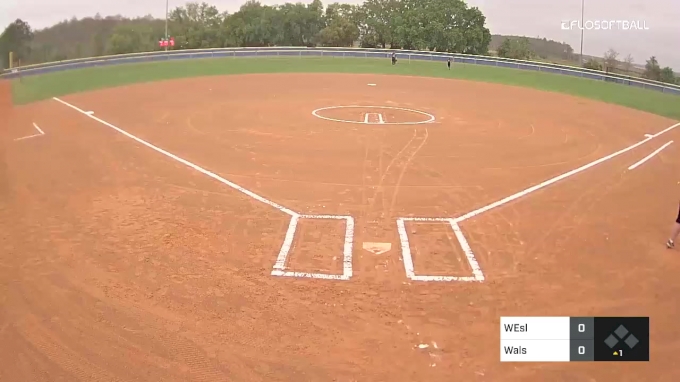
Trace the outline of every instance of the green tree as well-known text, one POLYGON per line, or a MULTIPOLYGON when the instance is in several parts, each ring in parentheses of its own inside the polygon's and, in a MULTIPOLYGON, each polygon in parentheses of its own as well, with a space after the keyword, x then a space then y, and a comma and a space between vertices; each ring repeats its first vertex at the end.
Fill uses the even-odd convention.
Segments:
POLYGON ((34 34, 29 24, 20 19, 17 19, 7 27, 0 36, 0 59, 2 62, 2 68, 8 68, 10 63, 9 60, 9 53, 13 52, 15 56, 15 60, 22 61, 26 60, 29 56, 31 52, 30 42, 33 40, 34 34))
MULTIPOLYGON (((397 0, 366 0, 361 7, 361 12, 362 18, 360 26, 361 42, 361 47, 373 48, 377 47, 386 48, 389 42, 392 38, 389 22, 394 19, 392 12, 393 4, 397 0)), ((408 1, 404 0, 404 3, 408 1)))
POLYGON ((622 63, 622 68, 626 74, 629 74, 631 71, 633 67, 634 60, 631 54, 628 54, 624 59, 622 63))
POLYGON ((224 47, 225 38, 222 33, 221 27, 223 23, 224 15, 220 14, 217 8, 204 2, 203 3, 191 2, 184 6, 176 8, 170 12, 168 17, 169 27, 169 33, 175 38, 177 47, 184 49, 194 49, 224 47))
POLYGON ((645 70, 642 76, 648 79, 659 81, 661 78, 661 69, 655 56, 651 56, 650 59, 646 61, 645 70))
POLYGON ((327 7, 324 18, 325 18, 326 27, 320 31, 319 42, 324 46, 330 46, 349 47, 353 46, 354 42, 358 40, 360 34, 360 30, 358 26, 357 15, 357 11, 356 7, 348 4, 333 3, 327 7))
POLYGON ((618 57, 619 53, 612 48, 611 48, 606 52, 605 52, 603 57, 604 59, 604 65, 605 71, 610 72, 612 72, 616 70, 619 64, 618 57))
MULTIPOLYGON (((491 38, 484 15, 478 8, 469 8, 463 0, 366 0, 361 6, 334 2, 325 8, 320 0, 314 0, 310 3, 284 3, 278 6, 266 6, 255 0, 244 3, 235 14, 222 13, 215 7, 206 2, 191 2, 172 10, 168 16, 170 36, 175 37, 175 49, 188 49, 230 47, 305 46, 352 46, 357 42, 364 47, 380 47, 396 49, 429 49, 435 51, 480 54, 487 53, 491 38)), ((71 58, 79 56, 98 56, 109 53, 114 54, 158 50, 158 39, 165 36, 165 21, 151 16, 131 19, 118 15, 105 17, 97 15, 90 18, 66 20, 36 33, 36 37, 26 45, 28 51, 32 46, 34 53, 27 56, 35 63, 58 58, 71 58)))
POLYGON ((156 50, 157 39, 156 34, 151 26, 143 24, 138 25, 122 24, 115 28, 108 42, 108 53, 113 54, 135 53, 140 52, 156 50))
POLYGON ((251 0, 242 5, 239 11, 227 17, 223 22, 223 32, 226 37, 225 46, 248 47, 263 47, 275 45, 273 44, 282 37, 277 37, 277 30, 281 30, 282 21, 280 15, 275 7, 265 6, 256 1, 251 0))
POLYGON ((602 71, 602 65, 598 60, 591 58, 583 64, 583 67, 587 69, 598 70, 602 71))
POLYGON ((91 44, 93 47, 93 54, 95 57, 104 55, 106 51, 106 39, 105 34, 101 31, 97 31, 92 38, 91 44))
POLYGON ((668 67, 664 67, 666 68, 661 69, 660 76, 660 81, 662 82, 674 84, 676 82, 676 78, 672 68, 668 67))
POLYGON ((534 58, 535 54, 531 48, 529 42, 527 38, 508 38, 498 47, 497 52, 499 57, 509 58, 513 59, 528 60, 534 58))

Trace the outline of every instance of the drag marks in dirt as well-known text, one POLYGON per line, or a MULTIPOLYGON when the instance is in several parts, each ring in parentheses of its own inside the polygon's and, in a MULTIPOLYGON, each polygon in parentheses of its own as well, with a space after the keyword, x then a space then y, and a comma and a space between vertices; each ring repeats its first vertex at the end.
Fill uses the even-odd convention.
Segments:
MULTIPOLYGON (((151 149, 206 175, 260 202, 268 205, 290 216, 290 220, 279 252, 271 274, 275 276, 294 277, 335 280, 349 280, 352 276, 352 257, 355 221, 352 216, 304 214, 294 211, 263 197, 186 160, 153 145, 77 107, 55 97, 55 100, 151 149), (342 274, 319 272, 318 273, 291 271, 289 263, 299 225, 306 219, 337 220, 344 224, 344 238, 342 242, 342 274)), ((487 205, 457 217, 420 217, 414 216, 400 217, 396 220, 403 263, 407 278, 416 281, 450 281, 481 282, 486 279, 459 224, 466 220, 530 194, 632 150, 680 126, 679 122, 654 135, 647 135, 645 139, 616 152, 487 205), (419 224, 423 222, 443 224, 452 232, 467 262, 467 269, 472 275, 418 275, 415 266, 407 226, 419 224)), ((381 179, 368 201, 368 211, 362 211, 362 215, 371 215, 380 212, 380 218, 388 218, 393 210, 401 181, 411 162, 418 152, 426 144, 428 133, 427 129, 419 126, 414 131, 414 135, 379 175, 381 179), (383 183, 393 167, 398 168, 398 177, 394 192, 389 201, 384 197, 383 183), (373 209, 379 194, 383 197, 381 212, 373 209)), ((672 141, 635 165, 639 166, 669 145, 672 141)), ((382 117, 363 116, 369 121, 376 118, 378 125, 382 117)), ((366 171, 364 167, 364 193, 366 188, 366 171)), ((462 271, 459 267, 451 273, 462 271)), ((410 124, 419 124, 429 122, 424 121, 410 124)), ((363 123, 363 121, 353 121, 350 123, 363 123)), ((362 106, 362 108, 382 108, 362 106)), ((323 119, 329 119, 320 116, 314 115, 323 119)), ((323 271, 329 272, 326 266, 323 271)))

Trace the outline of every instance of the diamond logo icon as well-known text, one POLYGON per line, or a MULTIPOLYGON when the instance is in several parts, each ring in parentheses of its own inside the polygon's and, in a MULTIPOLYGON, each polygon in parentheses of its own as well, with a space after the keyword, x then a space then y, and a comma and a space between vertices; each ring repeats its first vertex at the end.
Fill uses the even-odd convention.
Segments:
POLYGON ((621 325, 613 332, 621 339, 622 339, 628 334, 628 330, 622 325, 621 325))
POLYGON ((639 340, 632 334, 624 341, 631 349, 639 343, 639 340))
POLYGON ((619 342, 617 338, 612 335, 610 335, 603 341, 611 348, 612 348, 619 342))

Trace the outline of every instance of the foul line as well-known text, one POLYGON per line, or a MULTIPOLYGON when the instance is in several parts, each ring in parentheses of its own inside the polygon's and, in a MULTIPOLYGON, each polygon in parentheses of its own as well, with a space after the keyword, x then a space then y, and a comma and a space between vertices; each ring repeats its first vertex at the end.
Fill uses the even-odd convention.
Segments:
MULTIPOLYGON (((467 213, 456 218, 428 217, 409 217, 397 219, 397 226, 402 248, 402 256, 407 277, 415 281, 484 281, 484 276, 464 235, 460 229, 458 223, 503 205, 576 174, 602 163, 636 148, 647 142, 668 132, 680 126, 680 122, 652 135, 647 134, 645 139, 625 148, 563 174, 557 176, 490 204, 467 213), (431 276, 415 276, 414 269, 408 237, 405 227, 405 221, 436 222, 448 221, 455 233, 461 247, 466 256, 473 271, 473 277, 431 276)), ((638 166, 662 150, 674 141, 670 141, 650 155, 629 168, 629 170, 638 166)))
POLYGON ((171 153, 129 133, 124 130, 93 115, 77 107, 58 98, 54 97, 53 99, 75 110, 91 119, 95 120, 144 145, 164 155, 198 171, 230 187, 259 201, 275 208, 291 216, 297 216, 297 213, 240 186, 223 178, 216 174, 171 153))
POLYGON ((629 167, 628 166, 628 170, 632 170, 636 168, 647 161, 667 147, 671 144, 673 143, 673 141, 669 141, 658 149, 653 152, 649 155, 634 164, 629 167))
POLYGON ((457 222, 461 222, 482 213, 510 202, 531 193, 590 168, 625 153, 638 147, 647 142, 672 130, 680 125, 680 123, 676 123, 675 125, 669 127, 658 133, 652 135, 641 141, 616 152, 563 174, 521 191, 498 201, 465 214, 453 220, 457 222))
POLYGON ((44 131, 40 129, 40 127, 35 123, 33 123, 34 128, 39 132, 39 134, 35 134, 28 136, 23 137, 14 139, 14 141, 18 141, 41 136, 45 135, 44 131))
POLYGON ((104 125, 124 135, 153 150, 179 162, 232 188, 252 198, 289 215, 291 219, 271 275, 276 276, 285 276, 326 279, 349 280, 352 276, 352 249, 354 230, 354 219, 350 216, 322 215, 303 215, 296 212, 267 199, 189 161, 156 146, 118 127, 95 116, 89 111, 85 111, 54 96, 53 99, 104 125), (315 273, 291 272, 285 271, 289 253, 291 249, 299 218, 314 219, 341 219, 346 221, 345 237, 343 251, 343 275, 315 273))

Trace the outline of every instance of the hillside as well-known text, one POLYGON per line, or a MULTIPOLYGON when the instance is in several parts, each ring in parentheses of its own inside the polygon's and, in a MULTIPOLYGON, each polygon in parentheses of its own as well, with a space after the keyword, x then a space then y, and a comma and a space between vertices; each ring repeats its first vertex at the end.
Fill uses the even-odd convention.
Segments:
MULTIPOLYGON (((86 18, 64 21, 45 29, 35 31, 34 37, 31 46, 30 62, 35 63, 104 55, 108 53, 107 45, 117 26, 128 26, 132 29, 139 28, 150 28, 153 36, 164 36, 165 21, 154 18, 150 16, 132 19, 125 18, 121 16, 110 16, 103 18, 98 15, 86 18)), ((156 38, 142 46, 147 50, 155 49, 156 38)))
MULTIPOLYGON (((535 52, 537 56, 544 60, 553 60, 570 61, 574 63, 578 63, 578 52, 574 53, 574 49, 568 44, 542 38, 526 37, 529 42, 531 50, 535 52)), ((496 35, 492 35, 491 42, 489 48, 491 50, 496 51, 505 39, 508 38, 518 39, 525 36, 496 35)))

